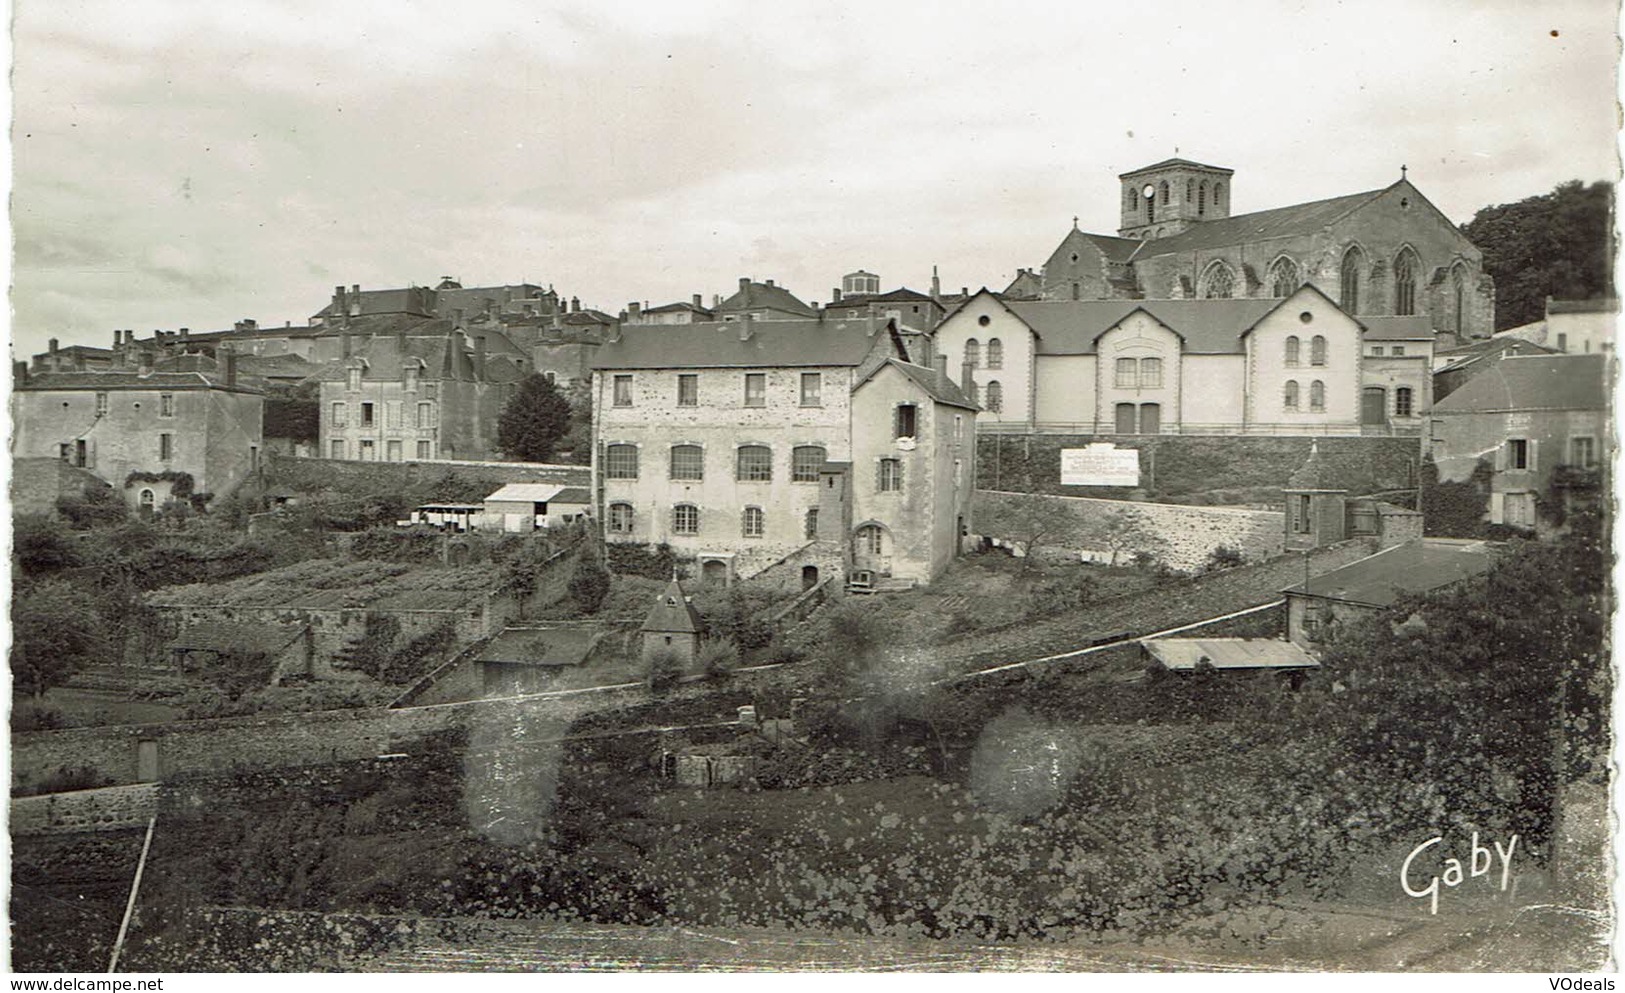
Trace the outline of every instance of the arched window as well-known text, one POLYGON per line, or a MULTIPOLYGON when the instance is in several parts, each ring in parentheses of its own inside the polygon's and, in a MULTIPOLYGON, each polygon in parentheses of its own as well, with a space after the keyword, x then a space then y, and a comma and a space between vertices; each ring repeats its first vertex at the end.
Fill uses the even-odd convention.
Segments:
POLYGON ((142 489, 139 495, 139 510, 142 515, 151 515, 155 508, 155 494, 153 490, 149 489, 142 489))
POLYGON ((1340 303, 1343 310, 1351 316, 1360 313, 1360 296, 1361 276, 1364 269, 1364 254, 1357 246, 1351 246, 1344 254, 1341 270, 1341 288, 1340 303))
POLYGON ((1415 315, 1416 311, 1416 282, 1419 263, 1415 253, 1407 246, 1397 256, 1394 263, 1395 314, 1401 316, 1415 315))
POLYGON ((1222 182, 1215 182, 1213 189, 1213 204, 1216 210, 1222 209, 1224 188, 1222 182))
POLYGON ((1294 380, 1290 380, 1285 383, 1283 395, 1283 406, 1285 410, 1296 411, 1299 406, 1299 383, 1294 380))
POLYGON ((821 446, 798 446, 793 449, 792 458, 792 482, 803 482, 818 483, 820 468, 827 459, 826 449, 821 446))
POLYGON ((1216 260, 1204 270, 1200 295, 1204 299, 1233 299, 1235 288, 1235 275, 1232 269, 1222 261, 1216 260))
POLYGON ((987 343, 986 350, 986 369, 1002 369, 1002 341, 998 338, 990 338, 987 343))
POLYGON ((1395 391, 1395 415, 1405 417, 1412 416, 1414 411, 1413 392, 1410 387, 1398 387, 1395 391))
POLYGON ((1198 216, 1205 216, 1205 212, 1207 199, 1207 185, 1204 180, 1198 188, 1197 210, 1198 216))
POLYGON ((742 536, 747 537, 762 537, 765 532, 765 514, 762 508, 753 506, 744 507, 742 519, 742 536))
POLYGON ((818 507, 807 509, 804 520, 804 537, 809 540, 818 538, 818 507))
POLYGON ((746 445, 738 447, 736 480, 741 481, 761 482, 772 481, 772 453, 768 446, 746 445))
POLYGON ((1299 267, 1292 258, 1282 255, 1271 264, 1269 275, 1273 297, 1285 297, 1296 291, 1302 284, 1299 267))
POLYGON ((633 509, 631 505, 626 503, 611 503, 608 508, 607 530, 612 533, 630 533, 633 529, 633 509))
POLYGON ((966 341, 964 348, 964 357, 963 361, 974 368, 980 366, 981 360, 980 344, 977 339, 971 338, 966 341))
POLYGON ((1464 327, 1464 317, 1466 274, 1465 267, 1459 262, 1452 267, 1453 329, 1456 334, 1460 335, 1464 327))
POLYGON ((860 551, 873 555, 881 555, 884 551, 884 529, 877 525, 869 524, 860 528, 857 533, 857 540, 860 551))
POLYGON ((1156 198, 1153 190, 1153 195, 1146 198, 1145 202, 1146 214, 1146 221, 1149 223, 1155 221, 1155 212, 1156 198))
POLYGON ((675 445, 671 447, 670 460, 670 480, 703 480, 704 456, 703 449, 696 445, 675 445))
POLYGON ((1002 411, 1002 386, 996 379, 988 382, 985 389, 986 409, 991 412, 997 413, 1002 411))
POLYGON ((1327 355, 1327 343, 1325 337, 1321 335, 1316 335, 1311 340, 1311 346, 1310 365, 1318 367, 1326 365, 1327 355))
POLYGON ((610 444, 605 448, 605 476, 609 479, 638 479, 638 450, 635 445, 625 444, 610 444))
POLYGON ((1325 407, 1325 389, 1323 381, 1316 380, 1311 383, 1310 390, 1310 407, 1311 411, 1324 411, 1325 407))
POLYGON ((1159 191, 1159 200, 1161 205, 1167 206, 1169 202, 1170 192, 1169 182, 1164 181, 1160 184, 1159 191))
POLYGON ((1130 213, 1137 211, 1138 207, 1138 192, 1133 186, 1129 186, 1125 191, 1126 198, 1125 207, 1126 211, 1130 213))
POLYGON ((1285 344, 1285 364, 1289 367, 1297 367, 1300 363, 1300 339, 1294 335, 1287 337, 1285 344))
POLYGON ((673 533, 683 535, 693 535, 699 532, 699 508, 691 504, 679 504, 673 507, 672 526, 673 533))
POLYGON ((1195 199, 1195 180, 1191 179, 1187 181, 1187 187, 1185 193, 1185 202, 1187 205, 1195 199))

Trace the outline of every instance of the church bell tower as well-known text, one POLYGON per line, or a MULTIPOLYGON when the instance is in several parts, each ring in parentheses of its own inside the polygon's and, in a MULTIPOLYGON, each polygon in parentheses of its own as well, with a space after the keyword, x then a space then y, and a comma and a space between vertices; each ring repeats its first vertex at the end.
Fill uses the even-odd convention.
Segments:
POLYGON ((1180 233, 1203 221, 1224 218, 1230 215, 1231 181, 1233 170, 1175 158, 1119 175, 1122 188, 1122 210, 1119 237, 1141 239, 1166 237, 1180 233))

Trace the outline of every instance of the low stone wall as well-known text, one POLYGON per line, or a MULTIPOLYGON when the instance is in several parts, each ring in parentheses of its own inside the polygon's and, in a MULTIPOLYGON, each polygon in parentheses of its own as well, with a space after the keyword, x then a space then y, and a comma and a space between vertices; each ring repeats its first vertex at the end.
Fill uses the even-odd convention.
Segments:
POLYGON ((150 783, 13 798, 10 805, 10 831, 13 836, 59 833, 120 830, 144 826, 156 814, 158 806, 158 786, 150 783))
POLYGON ((978 490, 973 495, 973 516, 979 533, 1004 543, 1026 543, 1037 526, 1043 529, 1038 541, 1039 553, 1065 553, 1072 559, 1081 555, 1096 561, 1128 564, 1138 552, 1150 555, 1173 569, 1195 571, 1221 546, 1236 550, 1250 563, 1280 555, 1284 548, 1284 513, 1277 511, 1151 503, 978 490))

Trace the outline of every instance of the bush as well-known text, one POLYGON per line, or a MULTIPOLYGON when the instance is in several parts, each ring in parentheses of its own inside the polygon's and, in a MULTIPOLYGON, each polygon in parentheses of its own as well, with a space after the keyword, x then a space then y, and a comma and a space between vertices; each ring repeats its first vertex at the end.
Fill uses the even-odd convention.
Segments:
POLYGON ((707 639, 700 646, 697 658, 698 665, 708 678, 724 678, 740 665, 740 650, 738 645, 729 638, 707 639))
POLYGON ((657 546, 651 547, 623 544, 609 544, 606 548, 608 567, 614 574, 639 576, 662 581, 671 579, 676 563, 676 557, 670 546, 663 543, 657 546))
POLYGON ((655 651, 649 658, 646 679, 646 685, 650 692, 658 695, 666 693, 677 683, 682 671, 682 660, 676 651, 664 647, 655 651))
POLYGON ((568 582, 568 593, 580 611, 586 614, 596 613, 603 605, 610 591, 611 578, 609 573, 591 552, 580 557, 568 582))
POLYGON ((11 720, 12 731, 17 733, 24 732, 61 729, 68 726, 67 720, 60 710, 35 703, 15 703, 11 720))
POLYGON ((114 525, 123 523, 128 518, 128 510, 122 498, 111 487, 86 485, 79 495, 65 495, 58 498, 56 508, 70 523, 75 529, 89 529, 102 525, 114 525))
POLYGON ((1240 566, 1245 564, 1245 557, 1241 551, 1226 545, 1219 545, 1212 550, 1202 567, 1200 571, 1207 573, 1219 571, 1240 566))
POLYGON ((87 764, 78 766, 63 766, 40 780, 31 792, 38 794, 56 793, 98 788, 113 785, 114 780, 87 764))

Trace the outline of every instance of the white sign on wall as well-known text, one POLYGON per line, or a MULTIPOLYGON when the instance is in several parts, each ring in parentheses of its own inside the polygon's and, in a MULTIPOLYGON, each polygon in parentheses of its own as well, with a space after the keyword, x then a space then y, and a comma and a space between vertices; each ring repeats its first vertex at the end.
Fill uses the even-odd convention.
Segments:
POLYGON ((1112 443, 1092 443, 1081 449, 1061 449, 1061 485, 1132 487, 1139 486, 1139 450, 1131 448, 1120 449, 1112 443))

